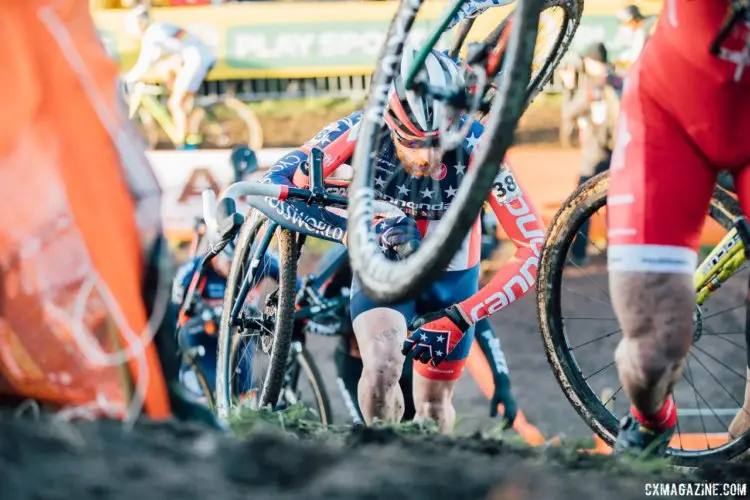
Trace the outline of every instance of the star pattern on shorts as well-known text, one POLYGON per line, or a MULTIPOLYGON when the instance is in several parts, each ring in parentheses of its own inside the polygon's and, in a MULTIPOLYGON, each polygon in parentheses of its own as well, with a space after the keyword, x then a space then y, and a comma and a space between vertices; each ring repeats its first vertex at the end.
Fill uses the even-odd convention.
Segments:
POLYGON ((377 187, 382 188, 384 188, 386 184, 386 182, 385 180, 380 178, 381 177, 376 177, 375 179, 375 183, 377 187))
POLYGON ((455 165, 454 164, 453 168, 456 169, 456 174, 459 175, 464 175, 465 173, 466 165, 462 164, 460 161, 455 165))
POLYGON ((445 190, 446 196, 446 198, 450 197, 454 197, 456 195, 457 189, 452 186, 449 186, 448 189, 445 190))
POLYGON ((405 184, 404 184, 397 186, 397 188, 400 196, 401 195, 408 196, 410 190, 409 189, 405 184))
POLYGON ((421 193, 423 198, 427 198, 432 199, 432 194, 433 196, 434 192, 428 188, 426 188, 423 190, 419 192, 421 193))

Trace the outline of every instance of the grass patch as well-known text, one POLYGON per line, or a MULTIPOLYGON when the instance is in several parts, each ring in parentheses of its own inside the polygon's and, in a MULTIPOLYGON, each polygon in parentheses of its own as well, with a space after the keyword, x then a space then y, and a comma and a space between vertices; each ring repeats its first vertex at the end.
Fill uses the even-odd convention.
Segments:
POLYGON ((241 439, 259 431, 281 432, 300 439, 332 444, 357 447, 366 444, 387 444, 399 442, 406 446, 430 443, 434 446, 462 449, 492 456, 502 453, 509 453, 539 462, 555 464, 569 470, 597 470, 616 477, 627 476, 672 478, 677 480, 686 474, 676 470, 669 460, 664 458, 641 459, 636 457, 599 455, 583 453, 579 450, 591 447, 590 438, 582 439, 563 440, 557 444, 537 447, 532 447, 513 431, 502 430, 501 425, 484 433, 476 433, 470 436, 443 436, 439 432, 436 424, 431 421, 398 423, 376 422, 368 428, 353 428, 348 425, 338 425, 324 426, 312 418, 310 411, 299 405, 275 412, 268 409, 254 410, 247 408, 237 408, 230 416, 229 421, 232 433, 241 439))
MULTIPOLYGON (((232 433, 240 438, 256 430, 273 428, 302 437, 310 437, 323 436, 327 434, 338 435, 346 435, 351 429, 351 425, 333 425, 325 426, 316 420, 312 411, 300 404, 278 411, 273 411, 267 408, 256 410, 244 407, 235 408, 228 420, 232 433)), ((392 423, 377 421, 371 427, 375 429, 389 429, 401 435, 407 436, 424 435, 438 435, 438 426, 433 421, 392 423)))
MULTIPOLYGON (((274 100, 269 100, 246 103, 255 112, 258 117, 266 117, 271 118, 307 115, 313 113, 324 113, 335 112, 345 116, 364 107, 364 99, 353 99, 346 97, 321 96, 316 97, 274 100)), ((562 101, 562 95, 541 93, 534 100, 530 107, 534 108, 559 107, 562 101)))
POLYGON ((363 101, 342 97, 328 97, 324 96, 307 98, 278 100, 270 100, 248 103, 249 107, 255 112, 258 117, 284 117, 304 115, 308 115, 312 113, 326 113, 335 112, 345 116, 359 109, 364 105, 363 101))

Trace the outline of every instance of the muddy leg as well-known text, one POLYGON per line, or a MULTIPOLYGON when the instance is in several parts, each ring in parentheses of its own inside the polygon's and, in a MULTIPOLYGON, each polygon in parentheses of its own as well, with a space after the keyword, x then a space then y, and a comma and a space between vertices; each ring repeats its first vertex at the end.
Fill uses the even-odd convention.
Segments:
POLYGON ((363 417, 368 425, 376 419, 399 423, 404 411, 404 399, 398 382, 403 369, 404 356, 400 352, 403 339, 406 334, 406 322, 404 316, 397 311, 387 308, 377 308, 362 313, 354 319, 353 328, 358 342, 363 364, 363 370, 358 386, 358 398, 363 417))
POLYGON ((429 419, 436 421, 441 433, 448 434, 452 433, 455 421, 455 409, 452 403, 452 399, 456 380, 443 381, 431 380, 424 377, 415 370, 413 382, 413 393, 416 412, 415 421, 419 421, 429 419))
POLYGON ((654 415, 659 411, 677 379, 681 376, 683 360, 689 349, 692 339, 692 316, 695 300, 692 284, 692 276, 688 274, 678 274, 635 272, 610 272, 610 291, 615 312, 623 331, 623 338, 616 351, 615 357, 621 382, 632 404, 644 415, 654 415))

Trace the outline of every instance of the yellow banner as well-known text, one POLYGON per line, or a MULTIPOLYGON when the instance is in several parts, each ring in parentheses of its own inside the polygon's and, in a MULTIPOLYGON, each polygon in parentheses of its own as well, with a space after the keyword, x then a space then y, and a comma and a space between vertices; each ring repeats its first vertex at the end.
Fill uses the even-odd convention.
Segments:
MULTIPOLYGON (((371 72, 385 38, 388 27, 398 5, 394 0, 375 2, 265 2, 196 7, 152 8, 152 18, 174 23, 198 36, 215 49, 219 61, 208 78, 214 80, 265 78, 296 78, 367 74, 371 72)), ((125 31, 126 10, 97 10, 92 13, 107 50, 125 70, 134 64, 139 51, 139 41, 125 31)), ((613 14, 626 3, 613 0, 587 0, 579 38, 581 43, 610 37, 616 27, 613 14)), ((424 38, 434 30, 450 2, 444 0, 432 0, 423 5, 411 35, 424 38)), ((469 40, 477 40, 489 33, 510 11, 512 7, 496 7, 479 16, 469 40)), ((652 13, 660 7, 661 1, 642 2, 644 13, 652 13)), ((450 42, 449 33, 441 42, 445 48, 450 42)))

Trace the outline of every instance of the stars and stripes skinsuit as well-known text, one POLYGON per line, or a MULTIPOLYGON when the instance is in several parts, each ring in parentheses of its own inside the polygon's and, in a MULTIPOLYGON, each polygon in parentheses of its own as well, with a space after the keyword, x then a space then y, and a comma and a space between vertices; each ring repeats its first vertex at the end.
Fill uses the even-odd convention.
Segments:
MULTIPOLYGON (((459 378, 473 338, 473 323, 502 309, 529 291, 535 283, 539 255, 544 239, 543 221, 509 168, 499 174, 488 201, 504 231, 517 248, 515 254, 484 288, 478 289, 479 268, 481 245, 481 230, 479 218, 440 279, 417 299, 388 307, 400 311, 408 323, 420 316, 455 304, 469 321, 465 332, 449 332, 443 337, 446 347, 441 354, 445 359, 439 365, 416 363, 414 368, 425 378, 440 380, 454 380, 459 378)), ((445 153, 440 164, 422 175, 410 175, 399 161, 394 144, 386 133, 377 159, 375 187, 378 198, 393 205, 415 221, 423 238, 429 238, 431 230, 448 208, 466 171, 483 131, 483 126, 476 121, 470 128, 461 148, 445 153)), ((324 150, 324 174, 329 192, 345 194, 351 172, 349 163, 354 150, 361 114, 357 112, 329 125, 304 145, 281 158, 265 175, 262 182, 286 186, 306 186, 308 181, 306 160, 312 146, 324 150)), ((272 219, 305 234, 346 244, 346 211, 308 205, 304 202, 268 199, 254 202, 254 206, 272 219)), ((370 300, 363 292, 355 275, 352 285, 351 314, 352 320, 365 311, 382 306, 370 300)), ((428 328, 419 334, 431 335, 428 328)), ((438 342, 440 333, 435 333, 438 342)))

